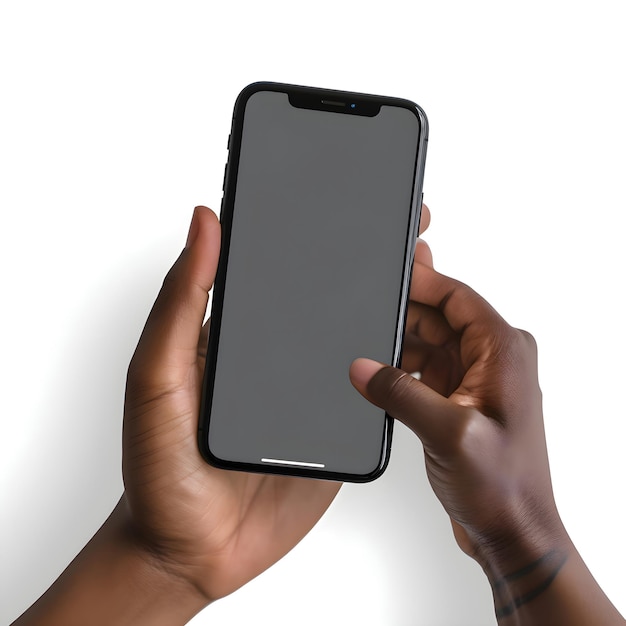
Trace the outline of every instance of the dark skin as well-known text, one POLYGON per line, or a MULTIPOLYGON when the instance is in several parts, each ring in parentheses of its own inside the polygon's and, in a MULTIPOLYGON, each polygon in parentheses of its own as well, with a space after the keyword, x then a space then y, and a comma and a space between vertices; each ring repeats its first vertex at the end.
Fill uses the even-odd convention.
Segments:
MULTIPOLYGON (((207 330, 201 326, 219 255, 219 222, 208 208, 196 208, 186 246, 166 278, 145 327, 129 368, 125 403, 123 449, 124 495, 107 521, 54 584, 15 624, 119 624, 182 625, 207 605, 239 588, 281 558, 312 528, 335 497, 340 485, 333 482, 222 471, 205 464, 197 450, 196 433, 207 330)), ((431 484, 450 516, 459 545, 482 564, 491 583, 502 624, 615 624, 624 622, 592 579, 569 541, 554 507, 545 450, 534 346, 529 336, 510 328, 480 297, 463 285, 434 272, 429 246, 417 243, 403 368, 422 371, 421 383, 398 370, 360 358, 349 371, 355 387, 370 400, 407 424, 423 440, 431 484), (515 598, 540 581, 558 565, 557 577, 542 593, 516 608, 515 598), (533 568, 529 576, 509 576, 553 550, 558 554, 533 568), (604 621, 583 621, 586 607, 604 621), (585 600, 574 601, 583 588, 585 600)), ((431 213, 424 207, 421 230, 427 228, 431 213)))
POLYGON ((591 624, 621 624, 625 622, 598 586, 571 541, 558 514, 553 495, 543 426, 542 399, 537 373, 537 348, 532 335, 509 326, 485 300, 464 284, 435 272, 430 263, 419 263, 414 268, 403 369, 422 373, 419 381, 400 370, 366 359, 356 359, 351 368, 352 383, 365 397, 408 426, 423 442, 428 479, 451 520, 454 535, 461 549, 483 566, 492 587, 496 612, 500 624, 581 626, 591 624))
MULTIPOLYGON (((102 624, 184 624, 205 606, 231 593, 273 564, 297 544, 319 519, 340 489, 340 483, 218 470, 205 462, 198 453, 196 435, 201 385, 209 325, 201 326, 219 257, 220 229, 218 220, 207 207, 196 208, 185 248, 168 274, 143 331, 128 371, 124 418, 123 449, 124 495, 104 526, 45 594, 15 624, 82 624, 100 619, 102 624), (116 586, 116 571, 123 570, 122 582, 116 586)), ((431 219, 426 208, 421 225, 423 231, 431 219)))

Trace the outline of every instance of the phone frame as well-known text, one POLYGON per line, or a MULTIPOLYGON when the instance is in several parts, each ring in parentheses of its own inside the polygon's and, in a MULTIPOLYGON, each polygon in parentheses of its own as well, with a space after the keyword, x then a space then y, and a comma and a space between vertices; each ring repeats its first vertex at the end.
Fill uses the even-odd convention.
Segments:
POLYGON ((416 116, 420 126, 416 155, 409 221, 405 243, 405 259, 398 308, 398 321, 395 333, 392 365, 398 367, 401 359, 415 244, 417 238, 423 195, 422 191, 428 135, 428 121, 423 109, 410 100, 368 94, 270 82, 256 82, 245 87, 236 99, 228 143, 228 160, 225 168, 221 209, 221 249, 213 291, 213 301, 198 425, 198 442, 200 453, 206 461, 217 468, 257 473, 284 475, 362 483, 369 482, 379 477, 387 467, 390 458, 393 418, 385 413, 385 425, 381 446, 380 461, 376 469, 367 474, 344 473, 304 467, 242 462, 222 459, 213 454, 209 447, 208 436, 210 418, 206 408, 211 405, 214 387, 228 260, 230 245, 246 103, 253 94, 262 91, 287 93, 291 104, 296 107, 327 111, 350 115, 375 116, 383 105, 410 109, 416 116))

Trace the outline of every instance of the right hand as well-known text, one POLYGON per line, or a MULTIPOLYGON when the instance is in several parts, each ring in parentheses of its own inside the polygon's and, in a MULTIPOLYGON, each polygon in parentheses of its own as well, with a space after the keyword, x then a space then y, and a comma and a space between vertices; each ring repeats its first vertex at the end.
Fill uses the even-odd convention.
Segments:
POLYGON ((404 423, 418 435, 423 443, 428 476, 435 492, 451 519, 456 540, 462 549, 484 565, 492 554, 510 550, 512 545, 529 540, 540 550, 564 532, 553 498, 544 433, 540 389, 538 383, 536 345, 529 333, 510 327, 487 302, 466 285, 438 273, 429 265, 433 262, 428 249, 418 245, 412 282, 403 367, 408 372, 420 371, 421 379, 417 380, 404 371, 366 359, 357 359, 349 371, 353 384, 364 397, 404 423))
POLYGON ((466 285, 438 273, 432 267, 432 256, 426 243, 417 242, 402 366, 404 371, 367 359, 357 359, 350 368, 351 381, 363 396, 415 431, 423 443, 427 474, 435 492, 450 517, 458 545, 481 565, 491 583, 498 624, 529 626, 555 626, 622 625, 626 623, 594 579, 567 534, 558 514, 552 491, 543 424, 541 394, 538 382, 536 344, 528 333, 510 327, 487 302, 466 285), (419 381, 406 372, 420 372, 419 381))

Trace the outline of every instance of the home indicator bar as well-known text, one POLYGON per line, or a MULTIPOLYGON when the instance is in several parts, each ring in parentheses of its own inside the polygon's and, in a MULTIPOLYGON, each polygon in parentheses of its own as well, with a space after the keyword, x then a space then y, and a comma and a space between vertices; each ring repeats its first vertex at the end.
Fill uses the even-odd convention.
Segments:
POLYGON ((315 468, 324 468, 325 464, 318 463, 297 461, 291 460, 287 460, 268 458, 261 458, 261 462, 266 463, 285 465, 292 466, 308 467, 315 468))

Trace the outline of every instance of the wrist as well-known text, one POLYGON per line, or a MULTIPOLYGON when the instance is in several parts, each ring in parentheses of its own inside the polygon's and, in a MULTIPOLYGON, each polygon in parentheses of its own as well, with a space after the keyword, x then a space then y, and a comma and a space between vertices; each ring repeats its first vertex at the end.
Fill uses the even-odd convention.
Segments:
POLYGON ((121 626, 132 625, 169 626, 185 624, 209 603, 194 586, 172 572, 143 545, 133 528, 123 496, 115 509, 95 535, 42 597, 15 622, 15 626, 64 624, 68 626, 87 624, 95 626, 113 624, 121 626))
POLYGON ((492 588, 495 612, 499 623, 510 624, 543 623, 524 620, 520 617, 529 613, 534 616, 534 611, 542 607, 545 601, 552 597, 557 580, 577 552, 563 528, 563 534, 551 533, 529 533, 523 536, 513 536, 507 546, 500 544, 496 550, 488 549, 483 552, 481 564, 492 588))
POLYGON ((623 619, 595 581, 566 531, 554 506, 553 512, 534 517, 528 516, 518 519, 517 523, 476 541, 474 558, 479 562, 486 574, 492 589, 496 616, 501 626, 551 626, 555 624, 566 624, 570 626, 587 626, 591 624, 610 626, 624 623, 623 619))
POLYGON ((124 494, 105 525, 111 523, 110 531, 114 537, 123 562, 130 566, 139 596, 145 599, 145 605, 151 607, 151 612, 163 614, 159 622, 145 618, 145 624, 162 624, 185 623, 209 604, 210 600, 185 576, 183 572, 150 545, 133 523, 124 494), (154 610, 159 604, 161 609, 154 610), (169 619, 164 615, 170 615, 169 619))
POLYGON ((567 550, 571 544, 568 534, 554 505, 542 510, 519 511, 493 520, 488 528, 479 533, 468 532, 475 550, 474 557, 489 576, 490 571, 498 572, 504 568, 508 570, 522 565, 530 560, 535 560, 550 552, 567 550))
POLYGON ((526 500, 526 506, 517 508, 511 505, 503 515, 495 516, 489 525, 479 533, 467 531, 473 548, 472 556, 482 567, 492 588, 496 615, 500 624, 524 624, 528 622, 519 621, 520 614, 544 595, 549 595, 550 588, 572 556, 576 552, 553 502, 544 507, 536 506, 529 507, 526 500))

